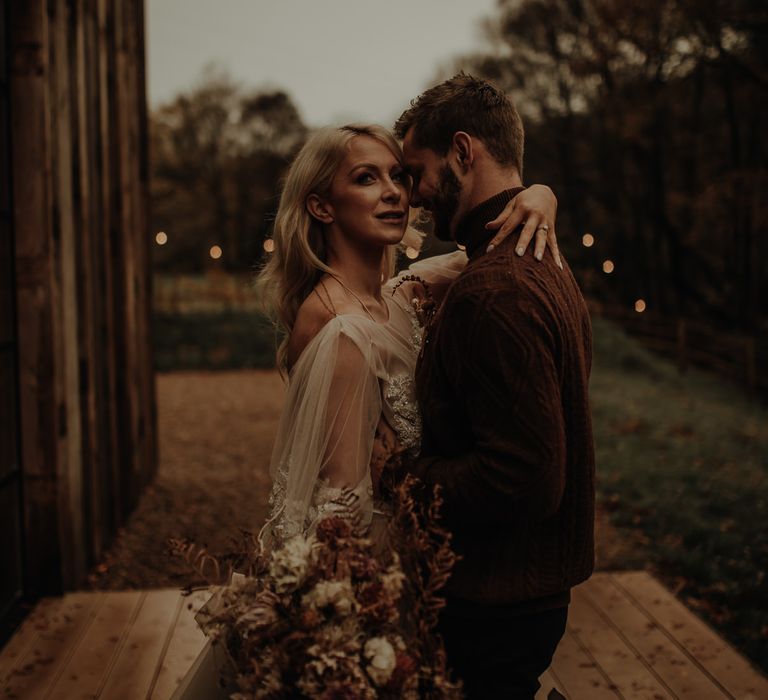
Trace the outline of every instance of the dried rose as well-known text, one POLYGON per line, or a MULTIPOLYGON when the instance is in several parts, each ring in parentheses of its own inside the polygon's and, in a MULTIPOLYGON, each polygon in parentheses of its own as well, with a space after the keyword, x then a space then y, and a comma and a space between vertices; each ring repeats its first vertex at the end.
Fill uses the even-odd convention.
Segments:
POLYGON ((320 521, 317 526, 316 532, 316 536, 319 541, 334 545, 341 540, 347 539, 353 535, 353 531, 352 524, 346 519, 336 516, 330 516, 320 521))
POLYGON ((315 608, 310 608, 302 611, 300 618, 300 625, 303 630, 312 630, 319 626, 324 620, 323 616, 315 608))
POLYGON ((395 667, 391 676, 386 685, 386 689, 394 691, 404 686, 408 680, 417 673, 419 666, 415 658, 406 652, 401 651, 396 654, 396 658, 395 667))
POLYGON ((380 564, 375 558, 359 552, 355 552, 348 558, 348 562, 352 576, 358 579, 374 579, 380 570, 380 564))

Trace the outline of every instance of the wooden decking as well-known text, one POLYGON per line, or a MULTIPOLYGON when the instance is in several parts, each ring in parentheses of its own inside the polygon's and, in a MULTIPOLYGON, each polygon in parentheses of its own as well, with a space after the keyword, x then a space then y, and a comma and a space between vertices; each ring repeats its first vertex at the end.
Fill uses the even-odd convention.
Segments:
MULTIPOLYGON (((768 698, 768 682, 746 660, 676 600, 660 583, 644 572, 600 573, 574 591, 567 634, 559 646, 552 668, 542 678, 541 700, 556 686, 569 700, 599 700, 614 698, 659 700, 668 698, 760 700, 768 698)), ((168 700, 204 645, 204 638, 192 617, 207 596, 204 592, 186 599, 174 590, 115 592, 79 592, 41 602, 0 654, 0 700, 75 700, 93 698, 104 700, 168 700)))

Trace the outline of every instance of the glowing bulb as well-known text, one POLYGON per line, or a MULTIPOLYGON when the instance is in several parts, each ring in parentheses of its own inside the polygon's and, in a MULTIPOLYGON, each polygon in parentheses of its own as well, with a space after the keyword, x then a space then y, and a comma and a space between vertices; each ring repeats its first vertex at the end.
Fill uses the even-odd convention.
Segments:
POLYGON ((406 249, 405 254, 409 259, 415 259, 418 257, 419 253, 416 249, 410 246, 409 245, 406 249))
POLYGON ((614 271, 615 267, 614 263, 610 260, 605 260, 603 263, 602 268, 604 273, 609 274, 610 274, 614 271))
POLYGON ((222 257, 223 252, 220 246, 215 245, 210 248, 209 254, 212 259, 218 259, 222 257))
POLYGON ((638 299, 635 303, 635 307, 634 307, 636 312, 641 313, 645 311, 647 307, 646 306, 646 302, 642 299, 638 299))
POLYGON ((582 239, 582 242, 585 247, 591 247, 595 244, 595 239, 593 235, 589 233, 585 233, 582 239))
POLYGON ((156 235, 155 239, 157 244, 160 245, 164 245, 166 244, 168 240, 168 236, 167 235, 164 231, 159 231, 156 235))

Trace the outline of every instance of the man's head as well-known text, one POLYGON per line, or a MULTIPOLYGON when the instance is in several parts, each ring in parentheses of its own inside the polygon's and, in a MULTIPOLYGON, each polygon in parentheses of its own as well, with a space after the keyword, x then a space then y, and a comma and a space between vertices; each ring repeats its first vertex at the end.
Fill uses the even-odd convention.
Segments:
POLYGON ((519 183, 522 173, 524 133, 521 120, 513 104, 505 94, 484 80, 462 73, 428 90, 412 102, 396 123, 394 129, 396 136, 402 140, 406 166, 414 178, 411 201, 412 206, 422 206, 431 211, 435 220, 436 235, 443 240, 452 240, 457 222, 474 206, 502 189, 519 183))

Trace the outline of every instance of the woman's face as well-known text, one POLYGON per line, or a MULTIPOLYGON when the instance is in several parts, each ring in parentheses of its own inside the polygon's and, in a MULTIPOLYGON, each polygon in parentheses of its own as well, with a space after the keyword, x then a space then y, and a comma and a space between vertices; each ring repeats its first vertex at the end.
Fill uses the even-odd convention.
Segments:
POLYGON ((328 196, 324 199, 325 207, 332 218, 332 222, 344 236, 374 245, 390 245, 399 243, 407 227, 409 210, 410 180, 401 163, 388 147, 378 139, 360 134, 350 141, 347 155, 339 166, 334 176, 328 196))

